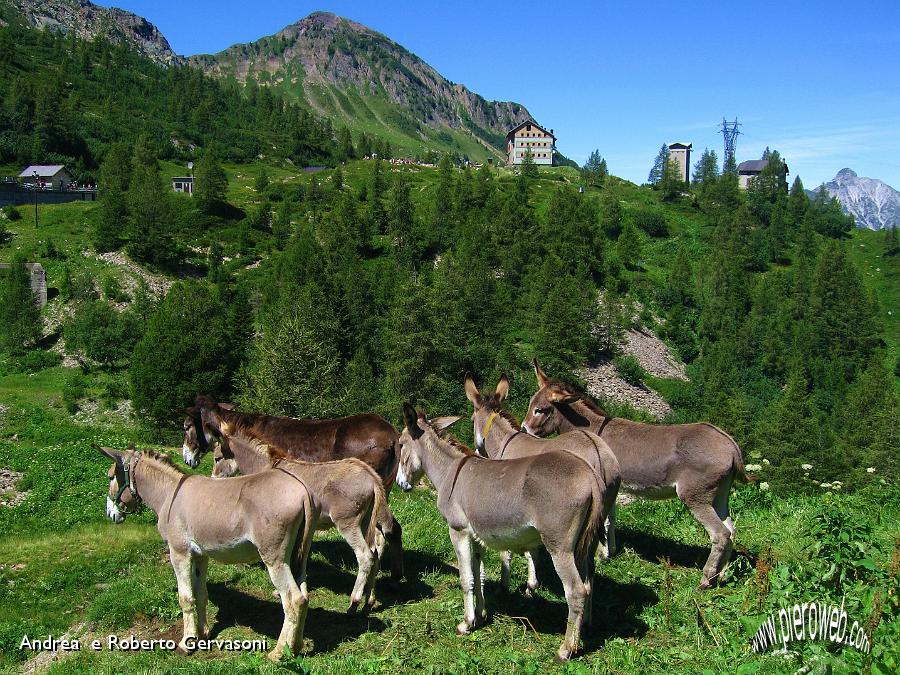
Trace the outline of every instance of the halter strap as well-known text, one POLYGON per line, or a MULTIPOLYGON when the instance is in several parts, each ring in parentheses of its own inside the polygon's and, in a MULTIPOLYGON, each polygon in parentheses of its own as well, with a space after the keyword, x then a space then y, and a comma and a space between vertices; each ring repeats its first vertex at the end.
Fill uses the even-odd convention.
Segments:
POLYGON ((601 423, 596 432, 595 432, 597 436, 600 436, 608 423, 614 418, 607 415, 601 423))
POLYGON ((504 453, 511 441, 518 435, 525 433, 520 430, 516 430, 512 435, 510 435, 504 443, 498 455, 497 454, 497 459, 502 459, 504 453))
POLYGON ((133 474, 140 459, 139 455, 132 465, 130 460, 122 465, 125 478, 124 482, 119 488, 112 501, 118 506, 122 502, 120 501, 125 489, 130 489, 134 497, 140 499, 134 485, 134 478, 133 474))
POLYGON ((457 465, 448 495, 448 500, 452 494, 455 487, 458 477, 463 467, 468 460, 476 455, 465 455, 457 465))
POLYGON ((498 413, 495 411, 490 415, 488 420, 482 433, 482 442, 486 444, 487 435, 492 425, 495 418, 497 417, 498 413))

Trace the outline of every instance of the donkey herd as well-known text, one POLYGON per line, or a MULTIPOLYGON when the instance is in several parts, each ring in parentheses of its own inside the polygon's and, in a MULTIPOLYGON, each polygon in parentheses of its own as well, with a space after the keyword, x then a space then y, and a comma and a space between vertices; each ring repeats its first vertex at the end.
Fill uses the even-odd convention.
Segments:
POLYGON ((510 385, 504 375, 493 393, 480 393, 470 374, 465 377, 465 392, 474 409, 472 419, 477 452, 462 444, 446 430, 461 417, 428 418, 408 404, 403 405, 405 427, 399 435, 389 422, 371 413, 330 420, 304 420, 242 412, 199 395, 184 422, 183 459, 194 469, 206 452, 214 451, 212 478, 182 472, 166 455, 149 451, 98 449, 114 462, 108 473, 107 515, 117 523, 144 503, 158 515, 158 530, 168 546, 183 614, 183 636, 178 649, 186 653, 206 634, 207 572, 209 558, 226 563, 263 562, 280 597, 285 615, 278 643, 268 656, 278 661, 288 647, 296 655, 301 647, 308 600, 306 565, 315 531, 335 527, 352 548, 359 568, 347 612, 370 609, 374 603, 374 583, 382 557, 389 563, 394 582, 404 577, 401 529, 386 500, 394 481, 407 492, 426 474, 437 491, 437 507, 446 521, 457 558, 465 612, 457 632, 465 634, 486 622, 482 556, 486 546, 502 552, 501 584, 508 585, 511 553, 525 554, 528 559, 527 595, 538 586, 534 557, 545 547, 563 584, 568 610, 566 633, 556 658, 567 661, 577 650, 582 627, 590 625, 595 557, 615 554, 615 507, 618 490, 651 499, 679 498, 709 533, 712 549, 703 570, 700 589, 716 583, 730 555, 735 529, 727 507, 733 480, 746 480, 741 451, 732 438, 711 424, 649 425, 611 417, 565 384, 548 378, 535 360, 538 387, 521 426, 503 407, 510 385))

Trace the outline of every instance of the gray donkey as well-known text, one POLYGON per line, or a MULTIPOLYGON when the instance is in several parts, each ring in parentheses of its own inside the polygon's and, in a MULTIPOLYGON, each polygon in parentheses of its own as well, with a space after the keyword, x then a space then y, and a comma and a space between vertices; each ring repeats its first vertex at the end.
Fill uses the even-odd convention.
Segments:
MULTIPOLYGON (((493 394, 482 394, 478 389, 471 374, 467 373, 465 379, 465 393, 475 409, 472 416, 476 448, 492 459, 509 459, 556 451, 570 452, 582 458, 593 468, 605 496, 604 514, 608 514, 607 521, 606 544, 599 547, 604 558, 613 555, 615 546, 613 517, 615 502, 621 480, 618 461, 605 442, 599 437, 587 430, 576 430, 553 439, 539 438, 523 432, 514 417, 502 407, 509 391, 509 380, 504 374, 499 381, 493 394)), ((529 552, 525 552, 528 564, 527 596, 538 586, 534 556, 529 552)), ((501 583, 508 587, 510 570, 511 552, 502 552, 501 557, 501 583)))
POLYGON ((400 435, 401 454, 396 483, 409 492, 425 473, 437 489, 439 510, 448 523, 450 537, 456 552, 464 601, 464 620, 456 629, 464 635, 486 621, 481 570, 483 547, 520 552, 532 550, 542 544, 547 548, 564 587, 568 608, 567 631, 556 657, 560 661, 568 660, 578 648, 582 623, 589 624, 595 552, 603 537, 604 495, 594 473, 584 460, 565 452, 546 453, 522 458, 496 461, 481 458, 450 435, 439 432, 460 418, 440 418, 429 422, 408 403, 403 409, 406 427, 400 435))
POLYGON ((207 571, 209 558, 231 564, 262 560, 281 598, 285 617, 277 645, 269 654, 270 660, 279 661, 286 647, 297 655, 302 645, 308 601, 304 578, 296 582, 292 569, 304 570, 318 514, 303 483, 282 469, 274 469, 228 481, 221 481, 202 476, 184 474, 175 467, 167 456, 151 452, 119 451, 93 446, 114 462, 108 473, 107 515, 117 524, 144 503, 158 515, 157 529, 169 548, 170 560, 177 580, 179 604, 183 613, 183 636, 177 649, 184 654, 193 651, 198 640, 206 637, 207 571))
POLYGON ((530 399, 528 414, 522 425, 523 431, 540 436, 588 428, 606 441, 619 462, 622 475, 622 490, 640 497, 655 499, 679 498, 708 532, 712 543, 710 554, 704 568, 700 589, 710 588, 716 582, 730 556, 735 530, 728 505, 731 486, 735 478, 747 482, 741 450, 731 436, 709 423, 653 425, 612 417, 565 384, 548 378, 535 358, 533 365, 540 389, 530 399))
POLYGON ((358 564, 358 573, 351 595, 351 602, 347 612, 353 614, 364 601, 363 610, 368 612, 375 603, 374 587, 379 565, 375 542, 379 531, 390 532, 394 519, 387 502, 380 478, 370 466, 355 458, 349 458, 327 462, 305 462, 297 460, 255 438, 243 429, 235 429, 231 435, 222 437, 215 450, 212 478, 228 478, 237 474, 254 474, 276 466, 285 470, 302 481, 307 488, 319 514, 315 526, 317 530, 337 529, 353 550, 358 564))

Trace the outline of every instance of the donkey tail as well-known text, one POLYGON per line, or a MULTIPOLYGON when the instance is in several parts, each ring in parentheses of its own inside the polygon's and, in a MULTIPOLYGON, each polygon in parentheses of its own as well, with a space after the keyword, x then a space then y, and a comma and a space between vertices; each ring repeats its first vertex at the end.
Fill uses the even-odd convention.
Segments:
POLYGON ((373 485, 373 499, 372 510, 366 535, 366 544, 372 548, 375 544, 376 535, 378 530, 384 532, 390 530, 390 525, 393 520, 392 514, 388 508, 384 490, 380 482, 376 481, 373 485))
POLYGON ((575 549, 576 560, 581 564, 593 564, 593 557, 598 544, 606 542, 606 533, 604 525, 603 502, 599 481, 591 469, 591 508, 583 527, 575 549))
POLYGON ((741 449, 739 445, 732 436, 718 427, 708 422, 703 422, 702 424, 712 429, 726 438, 731 443, 732 449, 732 465, 735 477, 742 482, 747 483, 755 480, 747 475, 741 449))
POLYGON ((388 452, 388 461, 384 470, 386 474, 381 477, 385 492, 389 493, 392 487, 399 469, 400 458, 400 454, 398 450, 399 439, 395 433, 388 452))

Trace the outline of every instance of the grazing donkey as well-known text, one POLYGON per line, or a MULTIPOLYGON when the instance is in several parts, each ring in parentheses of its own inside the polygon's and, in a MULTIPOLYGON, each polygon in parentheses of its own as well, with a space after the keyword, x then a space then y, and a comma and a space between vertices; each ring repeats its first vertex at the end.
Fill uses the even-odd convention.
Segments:
POLYGON ((207 573, 209 558, 230 564, 263 561, 281 598, 285 618, 277 644, 268 656, 272 661, 279 661, 286 647, 297 655, 302 645, 308 598, 304 579, 298 586, 291 568, 304 570, 318 513, 304 484, 286 470, 278 468, 228 481, 220 481, 202 476, 185 474, 175 467, 167 456, 148 451, 120 451, 93 446, 114 462, 109 471, 109 489, 106 509, 109 517, 119 524, 143 502, 158 515, 158 532, 169 547, 170 560, 177 580, 179 601, 183 614, 183 636, 178 648, 181 653, 192 653, 198 640, 206 637, 207 573))
MULTIPOLYGON (((348 458, 356 458, 371 466, 381 478, 386 495, 390 492, 396 473, 399 456, 397 450, 398 434, 392 425, 378 415, 364 414, 329 420, 300 420, 291 418, 234 411, 231 405, 217 403, 208 396, 197 396, 194 407, 187 410, 183 455, 186 463, 194 469, 209 449, 211 432, 220 440, 233 434, 234 430, 241 429, 248 435, 301 461, 322 462, 348 458), (193 434, 194 442, 190 444, 189 434, 193 434)), ((403 578, 402 528, 395 518, 390 528, 384 533, 391 556, 391 579, 396 582, 403 578)), ((378 546, 380 555, 384 546, 378 546)))
POLYGON ((677 496, 705 528, 711 539, 711 549, 699 588, 707 589, 716 582, 730 556, 735 530, 728 506, 731 485, 735 479, 747 482, 741 450, 732 437, 710 423, 667 425, 645 424, 609 416, 594 404, 561 382, 548 378, 535 358, 533 364, 540 389, 530 399, 528 414, 522 425, 523 431, 540 436, 577 429, 590 429, 605 440, 619 461, 622 475, 622 489, 636 496, 654 499, 665 499, 677 496))
POLYGON ((428 421, 408 403, 403 410, 406 427, 401 434, 401 458, 396 482, 408 492, 425 473, 438 491, 437 506, 448 524, 450 537, 456 551, 461 585, 464 597, 464 620, 456 629, 464 635, 486 621, 481 568, 484 545, 502 551, 525 552, 543 544, 548 550, 564 587, 568 608, 567 631, 556 657, 558 661, 566 661, 577 651, 582 623, 589 624, 594 562, 598 542, 603 540, 603 496, 594 472, 582 459, 565 452, 545 453, 523 458, 496 461, 481 458, 450 435, 438 433, 460 418, 454 417, 428 421))
MULTIPOLYGON (((509 390, 509 381, 505 374, 501 377, 493 394, 480 394, 471 374, 467 373, 465 379, 465 393, 475 410, 472 416, 476 449, 483 452, 491 459, 509 459, 556 451, 568 451, 584 459, 594 470, 604 495, 604 514, 609 514, 605 544, 600 547, 605 558, 611 556, 614 548, 614 526, 612 515, 620 482, 620 472, 618 462, 606 443, 594 434, 585 430, 577 430, 552 439, 539 438, 525 433, 512 415, 502 407, 509 390)), ((526 551, 528 566, 528 578, 526 594, 530 596, 538 584, 535 562, 531 553, 526 551)), ((501 583, 507 588, 509 581, 511 552, 502 552, 501 557, 501 583)))
POLYGON ((318 463, 302 462, 288 457, 282 452, 250 436, 238 428, 233 435, 219 443, 214 454, 215 460, 212 472, 213 478, 227 478, 238 474, 254 474, 276 466, 287 471, 306 485, 319 517, 315 525, 316 530, 327 530, 335 526, 354 551, 358 566, 358 572, 347 613, 354 613, 364 600, 364 611, 371 609, 375 602, 374 585, 378 570, 378 558, 374 545, 377 528, 389 534, 394 518, 387 504, 380 478, 369 466, 355 458, 318 463))

